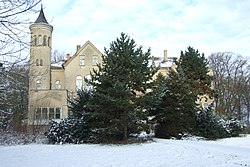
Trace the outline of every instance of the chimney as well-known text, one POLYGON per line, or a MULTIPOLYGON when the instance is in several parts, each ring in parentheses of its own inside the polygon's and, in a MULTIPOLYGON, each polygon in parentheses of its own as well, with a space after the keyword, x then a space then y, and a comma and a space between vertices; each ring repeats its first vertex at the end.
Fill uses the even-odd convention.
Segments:
POLYGON ((167 62, 168 57, 167 50, 164 50, 164 57, 163 62, 167 62))
POLYGON ((69 61, 70 59, 71 58, 69 53, 67 54, 66 55, 66 60, 69 61))
POLYGON ((76 47, 76 51, 80 51, 79 50, 81 47, 81 45, 77 45, 76 47))

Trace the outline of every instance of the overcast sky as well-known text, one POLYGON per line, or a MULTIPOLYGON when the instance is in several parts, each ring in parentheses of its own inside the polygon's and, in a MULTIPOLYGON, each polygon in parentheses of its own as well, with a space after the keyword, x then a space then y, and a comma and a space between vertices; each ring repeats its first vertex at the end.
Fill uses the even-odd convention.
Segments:
MULTIPOLYGON (((193 47, 208 56, 214 52, 232 51, 243 56, 250 56, 250 0, 92 0, 43 0, 44 12, 47 20, 54 28, 52 40, 53 50, 67 53, 74 54, 78 44, 83 45, 88 39, 103 53, 104 47, 109 48, 109 44, 117 38, 123 32, 127 34, 134 39, 137 45, 142 45, 145 50, 150 47, 152 55, 157 56, 163 56, 163 50, 168 50, 168 56, 179 56, 181 50, 186 50, 188 46, 193 47)), ((39 13, 30 18, 35 21, 39 13)))

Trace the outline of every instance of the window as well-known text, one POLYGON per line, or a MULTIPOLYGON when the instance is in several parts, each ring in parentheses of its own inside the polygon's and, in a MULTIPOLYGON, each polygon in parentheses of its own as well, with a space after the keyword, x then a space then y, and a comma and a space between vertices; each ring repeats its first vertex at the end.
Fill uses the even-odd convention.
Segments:
POLYGON ((87 75, 84 78, 85 79, 85 88, 86 90, 91 90, 92 89, 92 85, 90 85, 89 83, 87 83, 88 81, 91 81, 91 75, 87 75), (87 82, 86 81, 87 81, 87 82))
POLYGON ((42 36, 40 34, 38 37, 38 45, 42 45, 42 36))
POLYGON ((47 119, 47 117, 48 109, 46 108, 42 108, 41 120, 42 119, 47 119))
POLYGON ((36 59, 36 66, 39 66, 39 59, 36 59))
POLYGON ((47 44, 47 37, 45 35, 43 38, 43 46, 46 46, 47 44))
POLYGON ((34 36, 34 44, 36 47, 37 43, 37 38, 35 34, 34 36))
POLYGON ((44 60, 40 59, 40 66, 43 66, 43 61, 44 60))
POLYGON ((58 79, 55 83, 55 89, 61 89, 61 83, 58 79))
POLYGON ((35 119, 37 120, 41 119, 41 108, 37 108, 35 111, 35 119))
POLYGON ((58 119, 60 119, 60 112, 61 114, 60 108, 55 108, 55 117, 53 118, 58 119))
POLYGON ((58 108, 50 108, 45 107, 41 108, 36 108, 35 113, 35 119, 38 120, 44 120, 59 119, 61 118, 61 108, 57 107, 58 108))
POLYGON ((42 84, 41 81, 42 80, 37 80, 36 83, 36 89, 41 89, 42 84))
POLYGON ((48 47, 50 47, 51 43, 51 39, 52 38, 48 37, 48 47))
POLYGON ((80 61, 79 64, 80 62, 80 66, 84 66, 85 64, 85 56, 84 55, 80 55, 79 57, 80 61))
POLYGON ((76 79, 76 90, 78 90, 82 89, 82 82, 83 84, 82 76, 77 76, 76 79))
POLYGON ((92 65, 97 65, 98 63, 98 56, 97 55, 93 55, 92 58, 92 65))
POLYGON ((31 42, 30 43, 32 47, 34 44, 34 40, 32 35, 31 37, 31 42))
POLYGON ((54 108, 49 108, 49 119, 54 119, 54 108))

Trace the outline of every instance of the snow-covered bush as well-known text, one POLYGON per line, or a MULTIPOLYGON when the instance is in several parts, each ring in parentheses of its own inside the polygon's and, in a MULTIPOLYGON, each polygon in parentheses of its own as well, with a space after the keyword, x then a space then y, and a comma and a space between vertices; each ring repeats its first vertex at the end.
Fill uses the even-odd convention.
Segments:
POLYGON ((214 112, 211 107, 209 107, 199 112, 197 116, 197 123, 196 125, 197 135, 204 137, 208 139, 215 139, 222 138, 239 136, 239 134, 243 131, 243 127, 239 121, 238 121, 234 118, 229 118, 221 117, 215 113, 214 112))
POLYGON ((89 138, 90 132, 89 134, 90 128, 88 128, 83 118, 83 117, 80 119, 68 118, 60 121, 59 123, 57 122, 52 121, 49 129, 47 133, 45 134, 49 141, 49 143, 55 144, 74 143, 83 143, 90 142, 90 136, 89 138))
POLYGON ((34 135, 25 133, 21 133, 10 131, 4 131, 0 132, 0 145, 21 145, 34 143, 39 144, 43 144, 47 143, 47 139, 42 135, 34 135))

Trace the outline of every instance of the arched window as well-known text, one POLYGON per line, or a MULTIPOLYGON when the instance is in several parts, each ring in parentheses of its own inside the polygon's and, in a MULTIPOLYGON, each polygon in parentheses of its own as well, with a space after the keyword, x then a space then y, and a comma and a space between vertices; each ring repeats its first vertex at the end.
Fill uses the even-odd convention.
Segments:
POLYGON ((82 76, 77 76, 76 79, 76 90, 78 90, 82 89, 82 82, 83 84, 82 76))
POLYGON ((33 41, 34 39, 33 43, 36 47, 37 43, 37 37, 38 36, 34 35, 34 37, 33 41))
POLYGON ((36 89, 41 89, 42 84, 41 81, 42 80, 37 80, 36 83, 36 89))
POLYGON ((39 59, 36 59, 36 66, 39 66, 39 59))
POLYGON ((38 37, 38 45, 42 45, 43 44, 42 41, 42 36, 40 34, 38 37))
POLYGON ((47 38, 46 34, 43 38, 43 46, 46 46, 47 44, 47 38))
POLYGON ((61 83, 58 79, 55 83, 55 89, 61 89, 61 83))
POLYGON ((51 39, 52 38, 48 37, 48 47, 50 47, 51 43, 51 39))
POLYGON ((40 59, 40 66, 43 66, 43 61, 44 60, 40 59))
POLYGON ((84 77, 85 85, 85 89, 87 90, 91 90, 92 89, 92 85, 89 84, 88 81, 91 81, 91 75, 87 74, 89 75, 87 75, 84 77))

